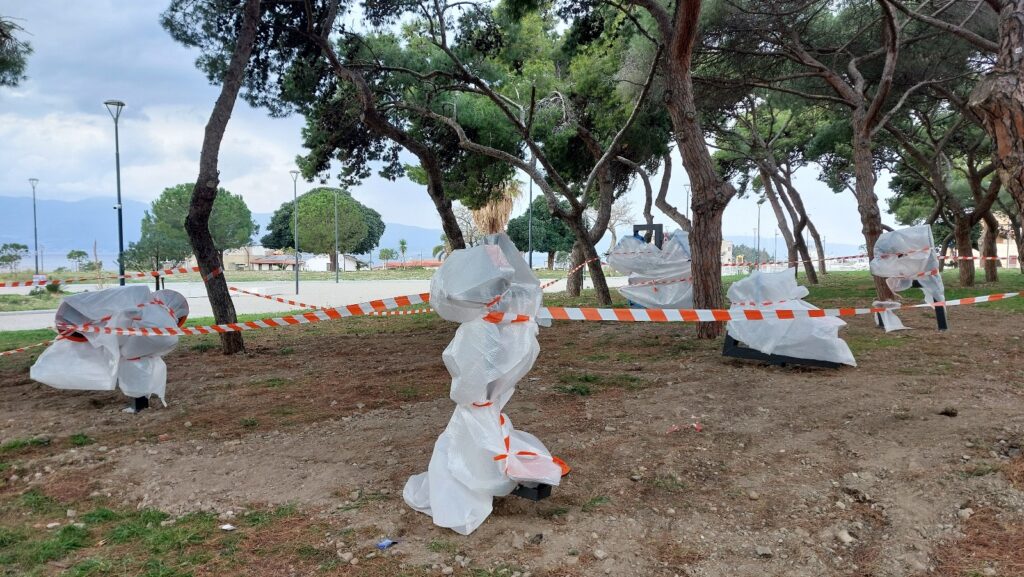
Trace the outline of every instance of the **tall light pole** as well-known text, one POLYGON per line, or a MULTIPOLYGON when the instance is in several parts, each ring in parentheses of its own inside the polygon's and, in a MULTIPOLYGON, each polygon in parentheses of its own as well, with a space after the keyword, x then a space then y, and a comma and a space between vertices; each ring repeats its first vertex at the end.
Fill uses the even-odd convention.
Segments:
POLYGON ((777 240, 779 232, 777 228, 774 234, 773 255, 772 259, 774 263, 778 264, 777 257, 777 240))
POLYGON ((688 220, 690 217, 690 204, 691 184, 685 184, 684 186, 686 193, 686 199, 685 206, 686 216, 688 220))
POLYGON ((761 207, 765 201, 764 196, 757 201, 757 226, 756 230, 757 238, 757 245, 756 260, 759 270, 761 265, 760 256, 760 245, 761 237, 760 233, 761 227, 760 228, 761 207))
POLYGON ((334 221, 335 243, 334 247, 335 257, 335 277, 336 285, 339 281, 339 265, 341 260, 341 256, 339 253, 339 243, 338 220, 338 189, 335 187, 334 196, 334 221))
POLYGON ((297 179, 300 173, 296 170, 291 170, 290 174, 293 180, 293 241, 295 253, 294 259, 295 281, 295 291, 297 296, 299 293, 299 259, 300 259, 298 235, 297 218, 298 213, 297 206, 297 179))
POLYGON ((35 274, 38 275, 40 269, 38 240, 37 227, 36 193, 36 189, 39 179, 35 178, 30 178, 29 181, 32 187, 33 203, 33 220, 34 240, 35 262, 35 274))
POLYGON ((119 154, 119 140, 118 121, 125 104, 123 101, 113 99, 103 102, 114 121, 115 129, 115 153, 117 188, 117 203, 114 208, 118 213, 118 232, 119 236, 118 255, 119 277, 119 285, 124 287, 125 283, 124 273, 125 273, 123 253, 124 252, 123 241, 123 209, 121 197, 120 159, 119 154))

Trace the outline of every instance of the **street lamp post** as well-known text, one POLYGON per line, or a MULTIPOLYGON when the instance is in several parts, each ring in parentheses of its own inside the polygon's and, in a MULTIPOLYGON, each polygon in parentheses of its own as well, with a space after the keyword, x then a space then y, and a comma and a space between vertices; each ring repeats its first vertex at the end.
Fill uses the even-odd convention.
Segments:
POLYGON ((335 243, 334 247, 335 255, 335 277, 336 285, 339 281, 339 266, 341 259, 339 252, 338 214, 338 189, 335 187, 334 196, 334 221, 335 243))
POLYGON ((119 243, 118 252, 119 282, 120 286, 125 286, 125 280, 124 275, 125 271, 123 254, 124 250, 123 241, 123 209, 121 197, 121 187, 120 166, 118 121, 125 104, 123 101, 113 99, 103 102, 114 121, 115 129, 115 155, 117 187, 117 203, 114 208, 118 213, 118 225, 119 243))
POLYGON ((761 238, 760 233, 761 207, 765 201, 764 196, 757 201, 757 226, 756 230, 757 238, 757 245, 756 260, 759 270, 761 265, 760 256, 760 244, 761 238))
POLYGON ((40 264, 38 240, 37 227, 36 191, 36 189, 39 179, 35 178, 30 178, 29 181, 32 187, 33 203, 33 221, 34 241, 35 263, 35 274, 38 275, 40 271, 40 264))
POLYGON ((295 290, 297 296, 299 293, 299 246, 297 220, 298 213, 297 206, 297 179, 300 173, 296 170, 291 170, 290 174, 293 180, 293 241, 295 254, 294 257, 295 283, 295 290))
POLYGON ((772 259, 774 263, 778 264, 777 257, 777 241, 779 232, 777 228, 774 234, 773 249, 773 255, 772 259))

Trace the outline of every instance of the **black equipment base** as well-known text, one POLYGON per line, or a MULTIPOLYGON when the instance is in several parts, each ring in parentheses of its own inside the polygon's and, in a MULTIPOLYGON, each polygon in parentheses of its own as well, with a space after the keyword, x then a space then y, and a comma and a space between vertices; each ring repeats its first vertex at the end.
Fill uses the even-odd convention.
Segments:
POLYGON ((833 362, 793 357, 782 355, 766 354, 743 345, 732 336, 726 333, 722 354, 727 357, 765 362, 777 366, 788 366, 786 365, 834 369, 839 368, 842 364, 833 362))
POLYGON ((136 397, 132 399, 132 407, 136 413, 150 407, 149 397, 136 397))
POLYGON ((550 497, 551 495, 552 486, 547 484, 539 484, 535 487, 527 487, 523 485, 517 485, 511 494, 523 498, 534 501, 538 501, 550 497))

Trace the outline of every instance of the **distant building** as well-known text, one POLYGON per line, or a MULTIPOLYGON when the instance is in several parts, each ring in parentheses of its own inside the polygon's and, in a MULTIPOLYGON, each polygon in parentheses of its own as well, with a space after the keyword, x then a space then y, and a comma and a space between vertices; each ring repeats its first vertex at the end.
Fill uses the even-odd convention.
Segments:
POLYGON ((734 243, 731 241, 723 240, 721 244, 720 253, 720 262, 725 263, 733 262, 734 258, 734 243))
MULTIPOLYGON (((296 260, 295 255, 285 254, 271 254, 252 259, 249 264, 249 270, 253 270, 262 271, 266 266, 266 270, 295 270, 296 260)), ((305 262, 300 256, 299 263, 300 271, 305 263, 305 262)))
MULTIPOLYGON (((325 272, 333 272, 333 268, 331 263, 329 254, 310 255, 303 263, 303 270, 325 272)), ((354 271, 370 267, 369 263, 352 254, 341 254, 339 260, 339 267, 341 272, 354 271)))

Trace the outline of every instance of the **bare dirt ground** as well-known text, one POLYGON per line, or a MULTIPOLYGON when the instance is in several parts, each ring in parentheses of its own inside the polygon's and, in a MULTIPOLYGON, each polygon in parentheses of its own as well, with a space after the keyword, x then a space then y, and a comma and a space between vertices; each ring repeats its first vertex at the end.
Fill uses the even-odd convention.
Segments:
POLYGON ((698 342, 691 326, 563 322, 541 331, 541 357, 506 409, 520 429, 532 432, 574 468, 550 498, 537 503, 514 497, 496 499, 494 514, 469 538, 435 527, 428 518, 405 507, 400 495, 407 476, 425 470, 433 444, 449 419, 448 378, 440 357, 456 326, 436 319, 411 324, 364 318, 344 330, 336 323, 247 334, 250 354, 229 358, 188 339, 169 358, 168 407, 133 415, 121 413, 121 395, 56 391, 28 380, 29 356, 0 363, 0 440, 46 436, 52 443, 20 454, 0 487, 0 498, 35 487, 67 503, 98 500, 129 508, 154 507, 176 516, 202 510, 226 514, 292 502, 301 513, 267 533, 253 530, 245 543, 243 563, 226 568, 212 562, 196 575, 488 575, 787 576, 1024 575, 1024 371, 1019 314, 973 308, 951 313, 952 331, 937 334, 927 312, 906 312, 903 320, 917 330, 886 335, 861 316, 843 331, 861 366, 833 371, 773 367, 721 357, 720 342, 698 342), (277 563, 266 551, 303 533, 315 532, 315 550, 341 562, 326 565, 308 557, 277 563), (74 448, 66 439, 80 432, 97 442, 74 448), (400 542, 382 555, 373 546, 383 536, 400 542))

